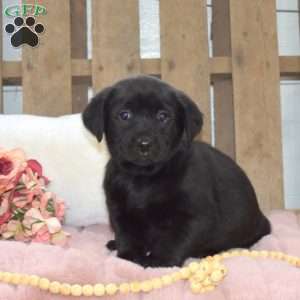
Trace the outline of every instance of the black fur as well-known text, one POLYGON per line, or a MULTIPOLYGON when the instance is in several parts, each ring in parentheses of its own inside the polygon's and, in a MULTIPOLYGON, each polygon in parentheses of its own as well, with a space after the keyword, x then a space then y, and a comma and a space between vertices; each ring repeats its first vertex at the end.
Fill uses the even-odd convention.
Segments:
POLYGON ((249 247, 265 235, 270 233, 270 224, 259 208, 254 190, 247 176, 233 160, 207 144, 202 142, 193 142, 193 138, 200 132, 202 125, 202 115, 194 103, 182 92, 155 78, 146 76, 139 76, 121 81, 96 95, 83 113, 83 123, 100 141, 104 132, 112 156, 107 166, 104 184, 111 225, 115 235, 115 240, 108 243, 108 249, 116 249, 119 257, 133 261, 147 267, 182 265, 187 257, 202 257, 235 247, 249 247))

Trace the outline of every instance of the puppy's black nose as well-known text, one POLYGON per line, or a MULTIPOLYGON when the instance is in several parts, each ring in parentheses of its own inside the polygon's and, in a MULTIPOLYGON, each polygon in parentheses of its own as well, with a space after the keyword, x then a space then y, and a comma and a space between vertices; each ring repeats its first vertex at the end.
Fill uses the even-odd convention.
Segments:
POLYGON ((137 143, 138 149, 140 154, 144 155, 148 155, 152 146, 152 142, 151 138, 147 137, 141 137, 137 139, 137 143))

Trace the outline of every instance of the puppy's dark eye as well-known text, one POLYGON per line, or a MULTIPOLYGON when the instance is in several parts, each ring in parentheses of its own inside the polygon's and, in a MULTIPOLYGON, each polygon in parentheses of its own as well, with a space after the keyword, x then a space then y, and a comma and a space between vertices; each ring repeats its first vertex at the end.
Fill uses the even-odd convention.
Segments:
POLYGON ((163 123, 166 123, 170 118, 169 114, 165 111, 160 111, 159 113, 158 111, 157 118, 158 120, 163 123))
POLYGON ((132 116, 131 112, 129 111, 122 111, 119 113, 119 117, 120 119, 125 121, 130 119, 132 116))

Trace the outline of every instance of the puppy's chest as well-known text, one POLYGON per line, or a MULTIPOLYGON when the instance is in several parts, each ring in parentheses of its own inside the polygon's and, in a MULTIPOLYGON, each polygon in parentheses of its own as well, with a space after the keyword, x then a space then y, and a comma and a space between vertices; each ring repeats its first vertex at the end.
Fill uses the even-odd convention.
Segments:
MULTIPOLYGON (((111 187, 114 191, 118 191, 119 196, 118 201, 120 208, 124 210, 127 214, 134 215, 156 218, 161 215, 171 206, 175 206, 178 197, 179 191, 178 187, 167 180, 158 180, 147 178, 146 179, 140 178, 125 178, 127 177, 114 181, 111 187)), ((113 198, 112 201, 116 201, 113 198)))

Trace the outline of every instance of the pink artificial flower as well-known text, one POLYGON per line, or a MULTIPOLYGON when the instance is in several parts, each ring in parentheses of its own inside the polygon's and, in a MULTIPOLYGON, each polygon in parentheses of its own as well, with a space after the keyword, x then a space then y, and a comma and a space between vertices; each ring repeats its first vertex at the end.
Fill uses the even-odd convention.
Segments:
POLYGON ((0 218, 0 225, 1 225, 5 223, 10 219, 12 214, 9 212, 7 212, 3 214, 0 218))
POLYGON ((39 186, 38 187, 40 188, 41 186, 40 181, 39 181, 37 173, 33 173, 33 172, 30 168, 26 168, 24 173, 22 174, 21 178, 21 182, 25 185, 26 189, 31 190, 35 187, 39 186))
POLYGON ((23 224, 26 228, 28 236, 29 235, 33 235, 37 233, 45 224, 47 228, 47 230, 51 233, 56 233, 60 231, 61 229, 61 225, 58 219, 54 217, 50 218, 44 218, 38 209, 34 208, 32 208, 26 212, 24 216, 23 224))
POLYGON ((32 171, 34 173, 38 175, 38 177, 42 178, 44 180, 44 184, 48 186, 49 180, 47 177, 43 176, 43 171, 42 167, 38 161, 31 159, 27 161, 28 166, 32 171))
POLYGON ((42 167, 39 163, 38 161, 32 159, 27 161, 27 166, 31 169, 33 173, 36 173, 40 178, 42 175, 42 167))
POLYGON ((53 196, 52 193, 48 192, 45 192, 40 198, 40 204, 39 208, 43 217, 46 218, 48 218, 54 215, 53 214, 50 210, 49 212, 49 205, 50 205, 49 201, 52 200, 53 196))
POLYGON ((11 220, 6 224, 1 226, 1 232, 2 236, 4 239, 8 239, 13 238, 18 241, 27 241, 28 239, 24 234, 22 225, 20 221, 16 220, 11 220))
POLYGON ((25 169, 26 165, 26 160, 25 153, 20 149, 16 149, 9 151, 3 150, 5 149, 0 149, 0 195, 6 191, 13 188, 16 184, 16 180, 20 173, 25 169))
POLYGON ((32 208, 25 213, 23 222, 22 223, 25 228, 25 231, 26 235, 31 236, 35 235, 45 224, 44 225, 44 220, 41 214, 38 209, 32 208))
POLYGON ((35 237, 31 240, 35 242, 46 243, 50 241, 51 237, 49 232, 47 226, 44 225, 44 226, 40 228, 38 232, 37 232, 35 236, 35 237))
POLYGON ((45 222, 49 231, 49 233, 53 234, 58 232, 60 231, 62 227, 61 224, 57 218, 53 217, 51 218, 45 219, 45 222))
POLYGON ((14 239, 20 241, 31 241, 49 243, 60 245, 65 245, 70 235, 62 230, 62 223, 65 212, 65 203, 54 194, 46 190, 46 185, 50 182, 42 173, 42 166, 35 160, 29 160, 26 162, 24 151, 18 149, 7 151, 0 149, 0 237, 7 239, 14 239))
POLYGON ((4 199, 4 196, 0 205, 0 216, 2 216, 9 211, 9 207, 10 208, 8 199, 6 196, 4 199))
POLYGON ((55 215, 61 222, 64 218, 65 212, 65 204, 62 200, 58 200, 58 198, 55 202, 54 207, 55 205, 55 215))
POLYGON ((15 206, 19 208, 24 208, 27 204, 28 201, 26 195, 24 196, 23 194, 22 196, 14 197, 11 202, 15 205, 13 206, 15 206))

